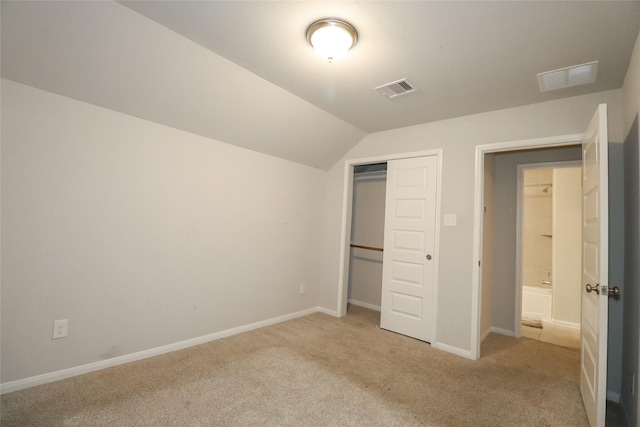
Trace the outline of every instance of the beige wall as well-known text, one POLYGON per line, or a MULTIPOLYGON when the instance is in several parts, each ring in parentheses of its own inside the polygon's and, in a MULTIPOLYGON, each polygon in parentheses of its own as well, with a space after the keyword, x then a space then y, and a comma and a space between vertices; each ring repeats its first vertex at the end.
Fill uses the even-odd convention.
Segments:
MULTIPOLYGON (((384 228, 386 185, 385 176, 373 179, 355 179, 353 187, 352 227, 352 242, 361 245, 382 248, 384 239, 384 228)), ((379 308, 381 304, 382 276, 382 252, 368 250, 357 248, 352 248, 350 262, 349 300, 354 300, 356 304, 362 303, 379 308)))
POLYGON ((325 172, 101 108, 2 79, 2 271, 1 374, 3 383, 182 341, 314 307, 318 304, 317 258, 324 208, 318 195, 324 192, 325 172), (52 341, 52 321, 69 318, 69 338, 52 341), (307 283, 307 293, 299 294, 299 284, 307 283))
POLYGON ((328 171, 326 200, 327 216, 323 232, 322 277, 325 288, 320 300, 322 305, 333 310, 337 309, 340 257, 340 251, 344 243, 341 238, 344 193, 345 160, 412 152, 430 149, 443 149, 441 213, 457 214, 457 227, 440 227, 440 246, 437 333, 437 343, 467 354, 471 351, 472 276, 479 261, 473 259, 473 210, 475 170, 475 149, 477 145, 584 132, 598 104, 607 102, 611 117, 618 118, 610 123, 610 139, 618 141, 622 140, 621 123, 621 95, 619 89, 577 97, 480 114, 376 133, 368 135, 328 171))
POLYGON ((581 303, 581 242, 582 238, 581 229, 582 208, 581 204, 582 184, 580 167, 569 167, 553 169, 553 232, 552 245, 553 267, 553 289, 552 316, 555 321, 568 322, 576 325, 580 325, 581 303))
POLYGON ((553 169, 543 168, 545 169, 532 169, 524 171, 524 187, 522 221, 523 234, 522 232, 523 259, 522 286, 542 286, 543 280, 552 281, 550 273, 552 269, 552 237, 553 211, 552 206, 553 186, 553 169), (547 188, 546 192, 542 191, 547 188))

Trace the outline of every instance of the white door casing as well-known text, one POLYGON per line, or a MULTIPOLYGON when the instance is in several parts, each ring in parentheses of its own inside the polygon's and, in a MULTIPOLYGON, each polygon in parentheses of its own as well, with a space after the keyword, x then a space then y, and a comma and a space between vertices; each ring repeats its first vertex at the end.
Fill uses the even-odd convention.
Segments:
POLYGON ((582 198, 583 204, 582 233, 582 299, 580 389, 590 425, 601 427, 605 425, 606 405, 607 334, 608 316, 608 143, 607 132, 607 111, 606 104, 600 104, 586 131, 582 146, 583 154, 582 198), (595 288, 588 293, 588 287, 595 288))
POLYGON ((387 187, 386 194, 381 317, 381 327, 385 329, 429 342, 434 338, 434 294, 436 263, 435 254, 436 212, 438 169, 438 156, 427 156, 414 158, 389 161, 387 169, 387 187))

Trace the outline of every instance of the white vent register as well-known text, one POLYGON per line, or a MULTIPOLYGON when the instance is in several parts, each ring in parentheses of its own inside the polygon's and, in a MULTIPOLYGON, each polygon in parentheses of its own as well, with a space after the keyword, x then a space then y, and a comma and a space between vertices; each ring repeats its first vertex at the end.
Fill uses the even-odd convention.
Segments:
POLYGON ((380 93, 391 98, 406 94, 413 92, 417 90, 415 86, 410 81, 405 78, 376 87, 375 89, 380 93))

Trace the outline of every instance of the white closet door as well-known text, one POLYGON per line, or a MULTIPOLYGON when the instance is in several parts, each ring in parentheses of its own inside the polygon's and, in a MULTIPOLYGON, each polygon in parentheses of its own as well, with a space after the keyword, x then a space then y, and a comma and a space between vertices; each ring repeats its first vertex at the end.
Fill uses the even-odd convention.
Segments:
POLYGON ((423 157, 388 161, 386 194, 381 323, 382 328, 428 342, 432 340, 435 323, 434 316, 435 253, 436 198, 438 173, 438 156, 423 157))

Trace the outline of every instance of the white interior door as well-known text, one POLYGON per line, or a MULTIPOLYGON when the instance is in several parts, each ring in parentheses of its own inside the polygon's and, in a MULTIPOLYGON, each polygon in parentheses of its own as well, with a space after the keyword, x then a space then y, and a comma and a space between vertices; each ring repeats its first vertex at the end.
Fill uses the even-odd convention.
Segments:
POLYGON ((582 291, 580 388, 590 425, 599 427, 605 425, 606 401, 607 337, 608 313, 608 160, 607 113, 606 104, 601 104, 589 125, 582 145, 583 155, 582 198, 583 202, 582 243, 582 291))
POLYGON ((381 327, 396 332, 431 343, 433 335, 434 319, 435 248, 436 200, 438 172, 438 156, 421 157, 389 161, 387 171, 387 186, 386 193, 381 316, 381 327))

